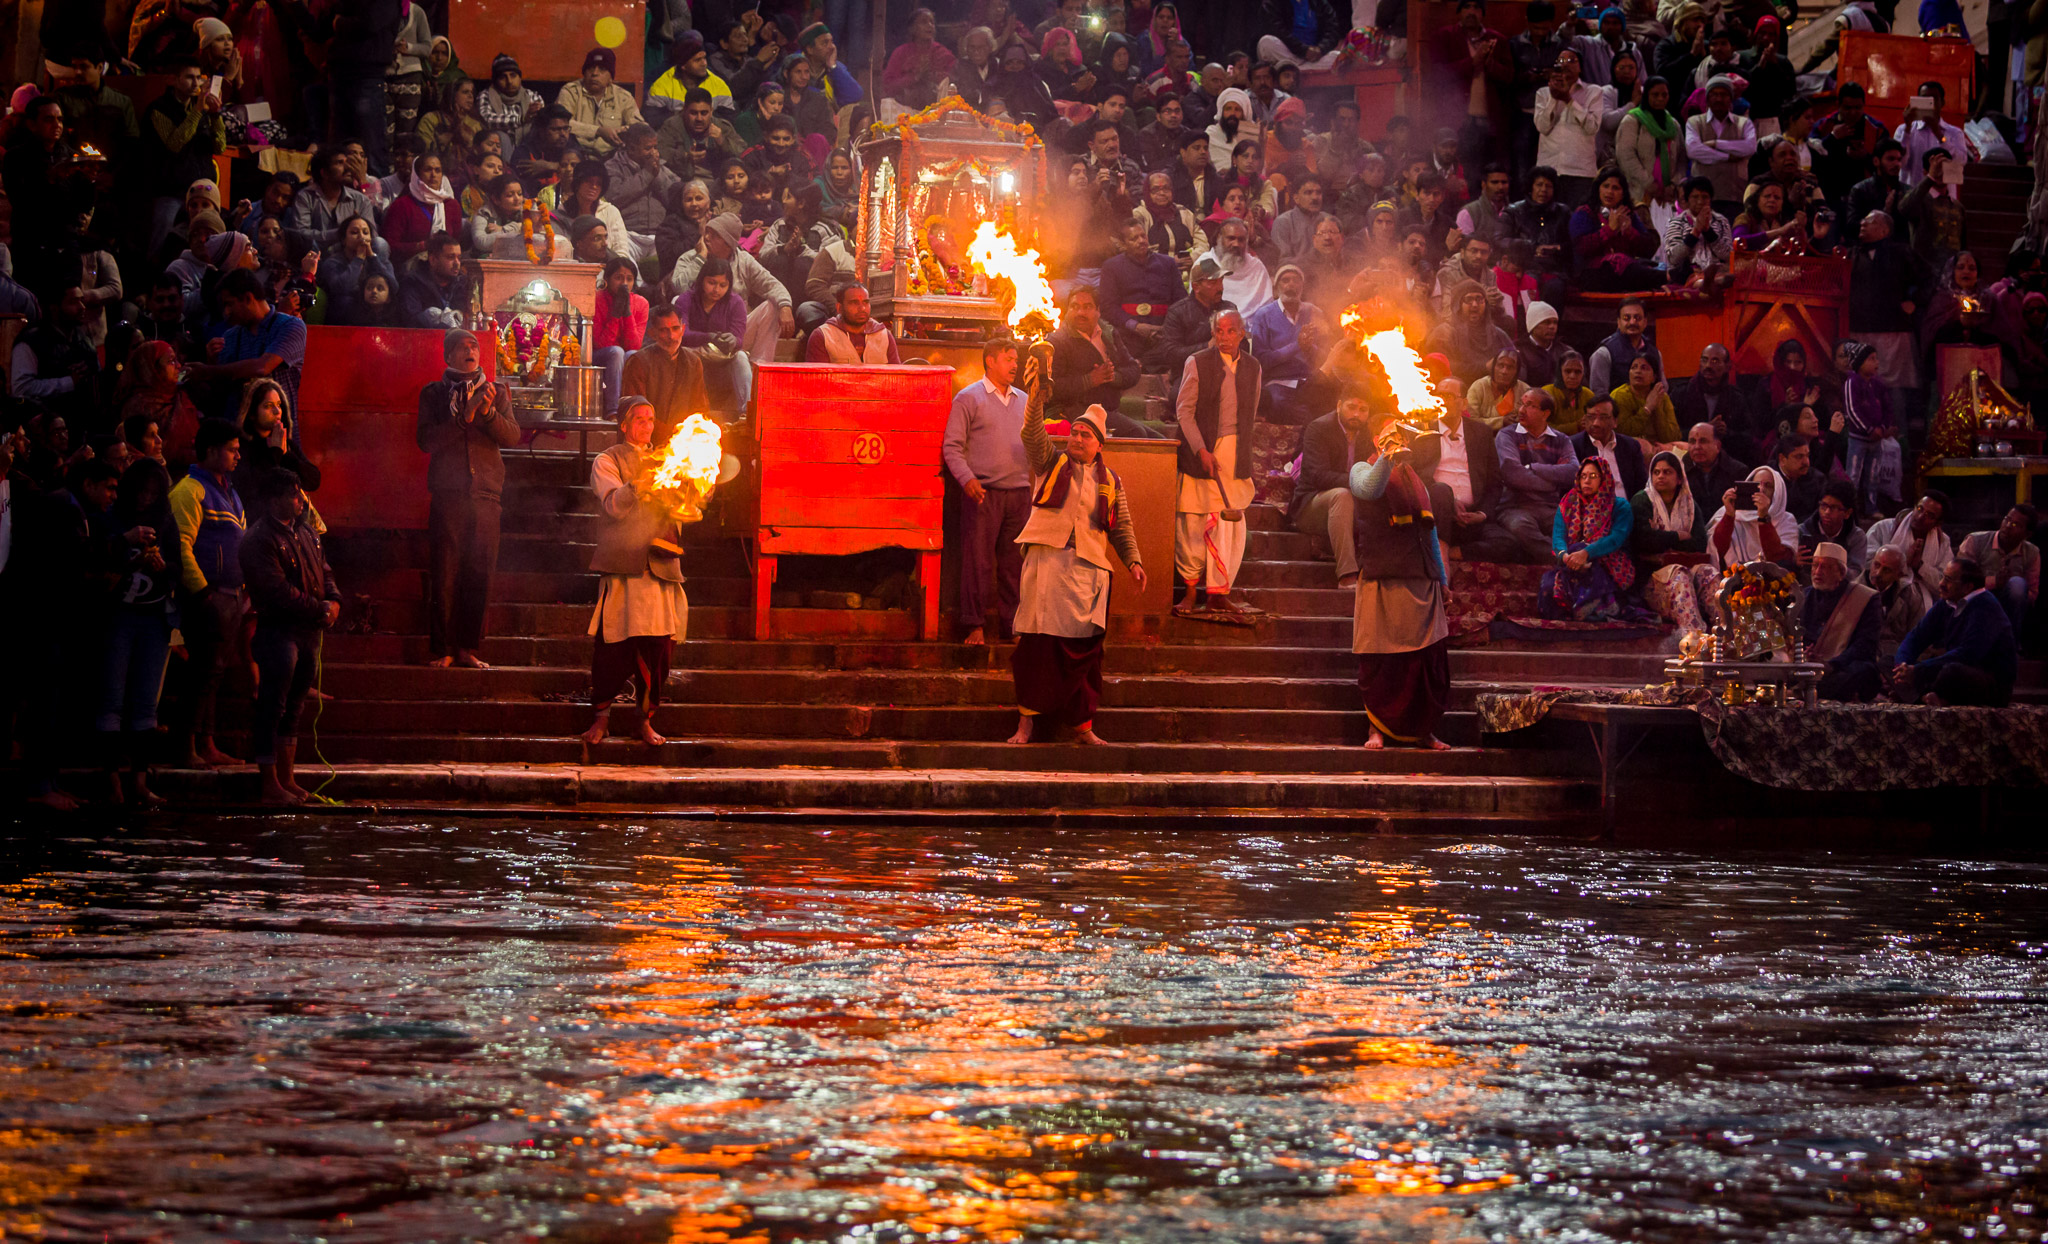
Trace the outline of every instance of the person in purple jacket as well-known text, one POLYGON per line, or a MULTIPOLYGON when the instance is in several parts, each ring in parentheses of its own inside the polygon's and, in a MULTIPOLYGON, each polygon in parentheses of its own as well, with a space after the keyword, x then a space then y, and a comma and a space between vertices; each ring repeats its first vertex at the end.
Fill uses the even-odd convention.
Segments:
POLYGON ((749 356, 739 347, 746 327, 748 308, 742 296, 734 289, 730 262, 714 257, 706 260, 690 290, 676 300, 685 328, 683 344, 703 353, 708 375, 722 365, 730 379, 736 411, 745 411, 751 397, 752 371, 749 356))

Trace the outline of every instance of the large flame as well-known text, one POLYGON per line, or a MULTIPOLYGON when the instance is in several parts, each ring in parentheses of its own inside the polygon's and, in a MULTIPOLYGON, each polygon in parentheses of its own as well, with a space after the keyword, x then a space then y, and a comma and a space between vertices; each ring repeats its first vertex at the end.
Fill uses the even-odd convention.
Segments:
POLYGON ((1014 239, 1000 231, 994 223, 985 221, 979 225, 967 251, 969 261, 989 276, 1008 280, 1016 292, 1007 320, 1014 328, 1035 312, 1057 325, 1060 317, 1053 291, 1045 275, 1039 253, 1030 249, 1019 250, 1014 239))
POLYGON ((722 431, 718 424, 701 414, 691 414, 675 431, 651 480, 651 487, 678 517, 690 522, 702 516, 702 503, 710 496, 719 476, 723 460, 722 431))
POLYGON ((1444 403, 1434 392, 1419 355, 1407 342, 1402 329, 1395 327, 1380 332, 1366 334, 1362 340, 1367 351, 1379 362, 1387 377, 1399 411, 1404 416, 1426 411, 1440 415, 1444 409, 1444 403))

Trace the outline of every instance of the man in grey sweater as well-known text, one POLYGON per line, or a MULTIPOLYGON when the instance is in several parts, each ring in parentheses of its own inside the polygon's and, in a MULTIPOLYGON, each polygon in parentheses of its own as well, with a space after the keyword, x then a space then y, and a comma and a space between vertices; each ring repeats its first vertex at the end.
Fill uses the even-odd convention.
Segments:
POLYGON ((989 586, 993 572, 995 622, 1001 638, 1010 632, 1018 605, 1024 549, 1016 542, 1030 514, 1031 469, 1021 440, 1029 399, 1015 384, 1021 351, 1014 340, 993 337, 983 345, 984 378, 955 394, 942 443, 942 461, 965 495, 962 511, 959 623, 965 629, 964 644, 985 644, 989 586))

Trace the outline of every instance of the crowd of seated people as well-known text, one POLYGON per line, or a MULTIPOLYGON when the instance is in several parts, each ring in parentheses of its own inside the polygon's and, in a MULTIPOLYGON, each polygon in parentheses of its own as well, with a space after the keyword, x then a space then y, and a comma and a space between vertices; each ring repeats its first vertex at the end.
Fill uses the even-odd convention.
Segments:
MULTIPOLYGON (((77 615, 33 622, 71 637, 70 667, 98 673, 99 728, 116 740, 151 730, 174 620, 196 677, 175 723, 191 759, 218 762, 209 707, 258 591, 224 552, 233 531, 264 527, 262 581, 287 631, 331 622, 321 574, 283 583, 276 564, 316 557, 318 472, 299 452, 296 412, 309 325, 454 330, 477 309, 476 260, 538 254, 590 264, 598 292, 592 345, 609 401, 636 392, 668 423, 690 409, 745 410, 755 365, 778 353, 857 367, 904 357, 855 274, 861 140, 870 125, 954 96, 996 121, 1030 124, 1048 148, 1038 242, 1063 308, 1051 380, 1057 410, 1102 404, 1119 434, 1178 436, 1137 395, 1170 396, 1227 311, 1260 380, 1250 421, 1295 464, 1294 521, 1339 543, 1350 501, 1337 486, 1355 435, 1330 358, 1346 344, 1340 313, 1369 294, 1396 306, 1447 399, 1437 476, 1457 501, 1442 534, 1455 559, 1523 560, 1548 570, 1547 608, 1581 619, 1712 620, 1712 567, 1759 556, 1845 580, 1873 591, 1881 687, 1956 700, 1986 694, 1980 681, 1919 667, 1992 631, 1987 597, 2014 631, 2039 592, 2031 510, 1951 547, 1933 493, 1906 508, 1936 349, 1955 343, 1997 348, 2005 383, 2024 398, 2048 393, 2048 272, 2023 240, 1994 276, 1970 249, 1957 189, 1977 152, 1938 86, 1888 133, 1852 83, 1802 96, 1777 19, 1691 4, 1593 16, 1531 0, 1523 33, 1502 36, 1477 0, 1418 52, 1423 96, 1468 101, 1460 125, 1432 130, 1399 115, 1366 121, 1346 91, 1305 93, 1350 26, 1328 2, 1181 7, 1167 0, 963 0, 903 14, 871 80, 864 28, 833 31, 790 0, 673 1, 643 64, 595 46, 569 81, 530 84, 516 55, 449 42, 442 5, 238 6, 226 21, 200 3, 130 5, 106 26, 89 6, 45 5, 38 77, 14 90, 0 129, 9 217, 0 266, 0 316, 18 317, 0 433, 0 615, 24 642, 21 592, 57 592, 77 615), (1841 256, 1853 271, 1846 336, 1827 358, 1786 340, 1764 374, 1738 375, 1718 344, 1682 382, 1669 374, 1643 293, 1720 289, 1738 251, 1769 247, 1841 256), (1614 333, 1568 343, 1561 310, 1609 298, 1614 333)), ((17 684, 6 717, 50 688, 17 684)), ((126 797, 151 799, 138 769, 126 797)))

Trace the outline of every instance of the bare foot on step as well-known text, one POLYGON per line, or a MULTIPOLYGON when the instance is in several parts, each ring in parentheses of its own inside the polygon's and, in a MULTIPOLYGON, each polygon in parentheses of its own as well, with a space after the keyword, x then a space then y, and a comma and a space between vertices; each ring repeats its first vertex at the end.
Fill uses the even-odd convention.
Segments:
POLYGON ((1017 729, 1007 741, 1010 745, 1026 745, 1032 741, 1033 727, 1029 717, 1021 719, 1017 729))
POLYGON ((1363 747, 1367 750, 1383 750, 1386 745, 1382 734, 1376 729, 1372 729, 1363 747))
POLYGON ((1450 745, 1432 735, 1426 738, 1425 745, 1429 750, 1439 751, 1450 750, 1450 745))
POLYGON ((650 747, 660 747, 667 741, 665 737, 656 732, 649 722, 643 720, 640 726, 638 736, 643 743, 650 747))
POLYGON ((594 747, 602 743, 606 739, 608 728, 608 722, 604 718, 600 718, 578 737, 584 745, 594 747))
POLYGON ((1103 746, 1107 743, 1089 727, 1085 726, 1075 730, 1075 741, 1084 745, 1103 746))
POLYGON ((965 645, 972 646, 985 646, 986 642, 984 627, 975 627, 966 633, 961 642, 965 645))

